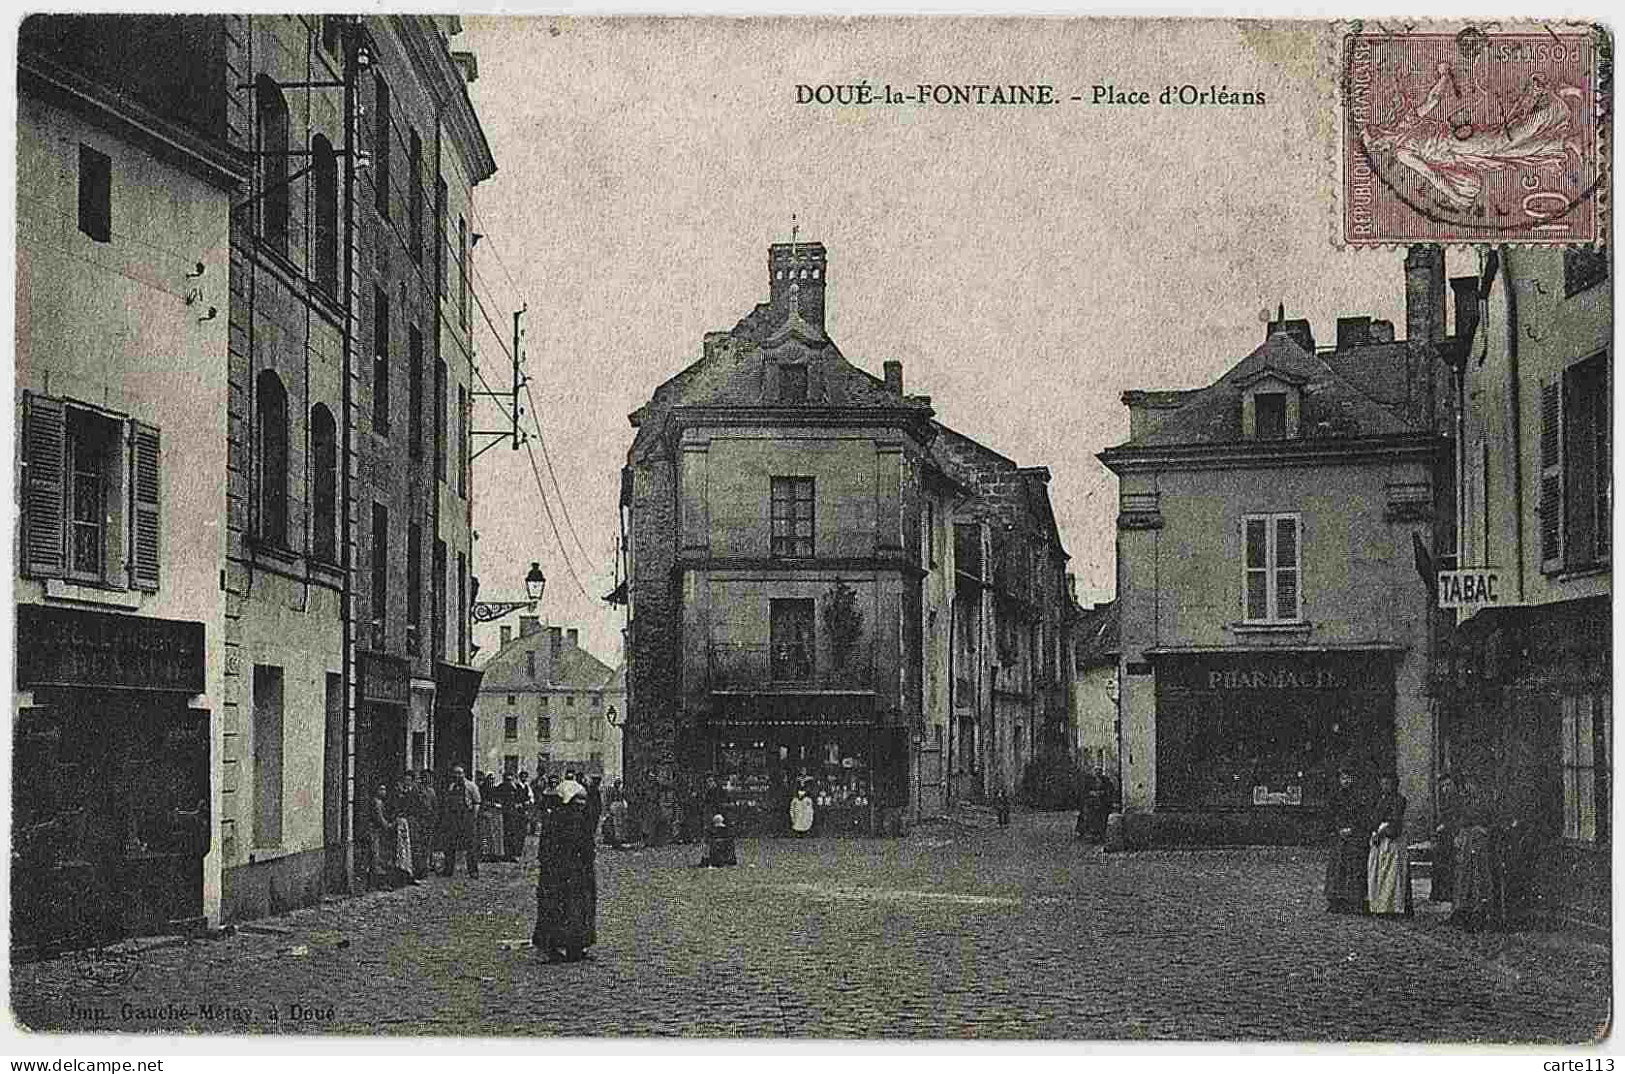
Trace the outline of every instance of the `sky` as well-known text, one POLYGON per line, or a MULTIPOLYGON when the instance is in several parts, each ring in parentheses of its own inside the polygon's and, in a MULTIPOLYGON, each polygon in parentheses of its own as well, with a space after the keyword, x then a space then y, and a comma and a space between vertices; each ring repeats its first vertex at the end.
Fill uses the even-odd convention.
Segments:
MULTIPOLYGON (((480 75, 469 89, 500 170, 476 189, 476 288, 492 321, 477 349, 491 383, 503 385, 511 311, 526 303, 526 367, 552 472, 535 452, 561 541, 554 534, 526 452, 498 446, 476 461, 476 564, 483 600, 521 597, 528 562, 539 561, 550 582, 539 613, 549 624, 580 628, 583 645, 613 666, 620 660, 620 614, 598 599, 613 588, 619 472, 634 433, 626 419, 662 382, 699 357, 704 332, 727 329, 767 295, 766 247, 798 235, 828 247, 827 329, 848 360, 879 377, 883 360, 901 360, 907 393, 931 395, 939 420, 1022 464, 1050 467, 1052 502, 1084 605, 1113 596, 1116 481, 1094 455, 1128 436, 1123 390, 1209 384, 1263 341, 1262 311, 1284 306, 1330 342, 1339 314, 1389 318, 1404 337, 1402 250, 1344 250, 1334 245, 1337 118, 1326 24, 1033 19, 709 20, 466 17, 452 48, 476 53, 480 75), (1049 84, 1063 101, 1050 107, 798 105, 796 87, 862 83, 912 91, 920 84, 1049 84), (1264 94, 1264 106, 1092 105, 1095 85, 1150 92, 1187 84, 1264 94)), ((496 648, 495 626, 475 634, 485 656, 496 648)), ((489 403, 477 412, 476 429, 502 420, 489 403)))

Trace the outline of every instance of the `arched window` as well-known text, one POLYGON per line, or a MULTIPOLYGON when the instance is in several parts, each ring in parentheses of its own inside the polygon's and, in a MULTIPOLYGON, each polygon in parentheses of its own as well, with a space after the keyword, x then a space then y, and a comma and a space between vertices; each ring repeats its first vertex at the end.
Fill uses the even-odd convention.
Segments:
POLYGON ((255 466, 257 507, 256 532, 262 541, 285 548, 288 542, 288 418, 287 395, 279 376, 267 368, 259 374, 255 383, 255 466))
POLYGON ((311 141, 312 194, 314 217, 314 249, 315 280, 318 286, 330 296, 338 297, 338 168, 331 142, 323 134, 316 134, 311 141))
POLYGON ((286 257, 288 251, 289 223, 289 118, 287 105, 281 90, 274 80, 262 73, 256 80, 256 99, 261 207, 261 234, 264 241, 286 257))
POLYGON ((336 561, 336 515, 337 469, 336 424, 331 411, 323 404, 318 404, 312 408, 311 427, 314 497, 312 521, 312 552, 315 557, 330 563, 336 561))

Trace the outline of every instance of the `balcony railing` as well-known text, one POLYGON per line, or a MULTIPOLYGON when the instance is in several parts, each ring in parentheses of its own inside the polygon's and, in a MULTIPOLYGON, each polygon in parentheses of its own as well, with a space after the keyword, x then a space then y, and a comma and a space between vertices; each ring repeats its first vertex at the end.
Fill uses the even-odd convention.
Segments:
POLYGON ((844 690, 867 690, 873 688, 872 651, 855 647, 839 665, 826 653, 817 656, 808 646, 725 643, 713 643, 709 649, 709 688, 714 691, 804 692, 844 690))

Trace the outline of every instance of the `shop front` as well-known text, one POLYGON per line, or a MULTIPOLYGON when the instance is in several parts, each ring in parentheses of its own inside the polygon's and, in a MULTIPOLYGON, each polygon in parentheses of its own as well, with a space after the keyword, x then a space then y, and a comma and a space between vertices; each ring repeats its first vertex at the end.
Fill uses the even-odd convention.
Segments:
POLYGON ((17 714, 13 761, 12 945, 17 951, 102 942, 122 936, 187 930, 203 922, 203 861, 211 845, 210 712, 190 707, 189 699, 205 691, 204 624, 21 604, 18 608, 17 687, 32 698, 17 714))
POLYGON ((900 798, 906 802, 906 751, 896 748, 897 730, 876 721, 872 698, 762 697, 749 699, 733 698, 708 720, 709 773, 718 776, 730 814, 729 823, 744 834, 779 834, 789 831, 789 800, 804 786, 814 802, 815 834, 868 834, 877 830, 882 809, 900 798))
POLYGON ((392 787, 408 763, 407 744, 407 712, 410 696, 410 667, 405 659, 369 651, 359 653, 359 678, 361 709, 357 732, 356 781, 355 796, 358 804, 370 801, 375 787, 382 782, 392 787))
POLYGON ((1611 921, 1611 806, 1612 798, 1611 607, 1606 596, 1526 607, 1483 609, 1460 624, 1442 646, 1432 685, 1444 715, 1440 764, 1458 790, 1492 826, 1505 903, 1498 908, 1508 921, 1546 917, 1607 930, 1611 921))
POLYGON ((1347 764, 1373 785, 1379 772, 1394 770, 1395 651, 1273 651, 1156 654, 1156 813, 1228 814, 1238 839, 1273 830, 1278 838, 1314 838, 1340 765, 1347 764))

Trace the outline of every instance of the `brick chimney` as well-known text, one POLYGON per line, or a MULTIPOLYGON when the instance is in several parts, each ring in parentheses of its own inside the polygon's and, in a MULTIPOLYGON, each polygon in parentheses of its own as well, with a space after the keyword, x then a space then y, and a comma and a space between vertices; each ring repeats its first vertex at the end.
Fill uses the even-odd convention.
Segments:
POLYGON ((901 396, 903 392, 903 374, 902 363, 897 360, 888 360, 883 363, 884 382, 888 391, 901 396))
POLYGON ((769 266, 770 294, 775 316, 780 319, 788 315, 792 293, 796 298, 801 318, 824 333, 825 287, 827 279, 825 246, 817 242, 773 243, 769 250, 769 266))
POLYGON ((1371 342, 1371 317, 1339 317, 1336 322, 1336 350, 1341 351, 1354 347, 1365 345, 1371 342))
POLYGON ((576 649, 578 646, 579 630, 575 628, 570 628, 565 631, 566 641, 564 646, 568 649, 576 649))
POLYGON ((1393 343, 1395 338, 1394 326, 1391 321, 1384 319, 1372 320, 1369 327, 1369 342, 1376 344, 1393 343))
POLYGON ((1405 261, 1406 307, 1406 321, 1407 341, 1411 343, 1438 342, 1445 338, 1445 297, 1444 252, 1442 246, 1430 244, 1416 244, 1409 247, 1405 261))
POLYGON ((540 617, 536 616, 523 616, 519 616, 520 632, 520 638, 528 637, 540 631, 540 617))
POLYGON ((500 643, 502 648, 506 648, 512 640, 512 629, 510 625, 503 624, 500 628, 500 643))

